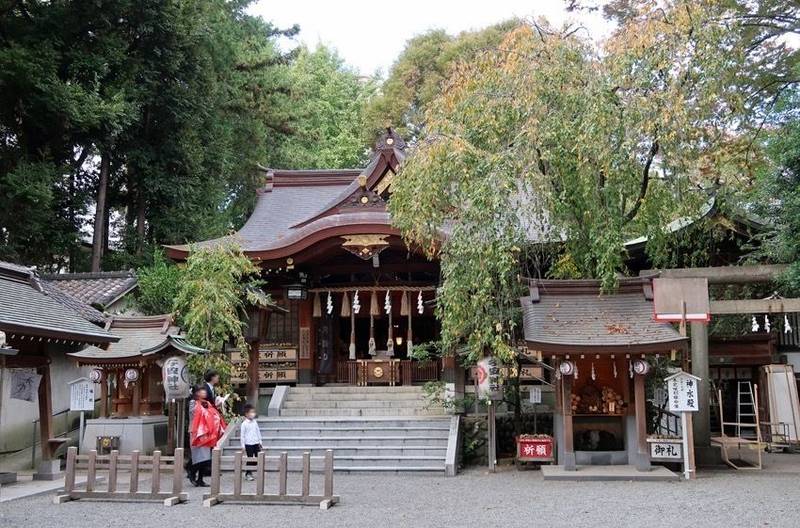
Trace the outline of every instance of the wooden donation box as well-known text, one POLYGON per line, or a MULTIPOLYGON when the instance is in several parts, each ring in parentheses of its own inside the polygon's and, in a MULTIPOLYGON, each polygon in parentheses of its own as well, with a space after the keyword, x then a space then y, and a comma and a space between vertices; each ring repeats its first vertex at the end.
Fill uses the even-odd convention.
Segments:
POLYGON ((401 363, 399 359, 384 358, 386 359, 379 359, 357 360, 357 384, 361 386, 383 384, 387 384, 393 386, 400 383, 400 367, 401 363))

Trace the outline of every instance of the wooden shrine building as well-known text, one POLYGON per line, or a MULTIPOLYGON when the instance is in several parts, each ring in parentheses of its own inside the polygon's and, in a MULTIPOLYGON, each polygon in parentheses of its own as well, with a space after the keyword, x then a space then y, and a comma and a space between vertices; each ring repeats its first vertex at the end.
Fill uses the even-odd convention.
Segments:
POLYGON ((558 453, 558 463, 568 470, 574 470, 579 465, 634 465, 641 470, 649 469, 649 451, 647 442, 645 379, 649 366, 644 360, 656 355, 676 355, 687 353, 687 341, 669 324, 654 321, 652 282, 650 278, 619 279, 618 288, 612 293, 602 294, 598 280, 529 280, 530 294, 521 299, 526 344, 530 354, 551 363, 556 373, 556 409, 554 413, 554 429, 558 453))
POLYGON ((168 443, 172 428, 168 427, 168 419, 165 415, 165 394, 162 382, 162 362, 170 356, 186 356, 205 352, 207 350, 190 345, 180 333, 180 328, 174 325, 172 314, 153 316, 127 317, 119 316, 110 318, 106 329, 121 339, 104 350, 94 345, 68 355, 81 366, 93 367, 92 378, 100 386, 100 417, 88 421, 83 444, 84 451, 102 447, 102 441, 113 442, 116 448, 122 452, 140 451, 149 452, 168 443))
MULTIPOLYGON (((387 206, 391 197, 393 180, 404 157, 405 142, 389 129, 378 141, 366 168, 349 170, 267 170, 253 214, 234 236, 196 243, 193 248, 235 241, 249 258, 259 263, 275 304, 280 308, 251 314, 248 335, 250 351, 232 350, 234 361, 249 353, 251 372, 241 374, 240 383, 250 379, 248 394, 251 398, 259 388, 277 384, 320 384, 331 383, 400 385, 435 380, 441 375, 438 363, 411 361, 408 353, 412 343, 422 343, 438 338, 439 328, 433 312, 436 285, 439 280, 439 262, 429 261, 418 248, 407 247, 391 221, 387 206)), ((167 246, 168 256, 179 261, 187 258, 190 246, 167 246)))
MULTIPOLYGON (((75 372, 66 359, 66 354, 89 345, 102 348, 120 339, 102 326, 103 314, 74 298, 52 288, 29 268, 0 261, 0 331, 4 332, 6 341, 0 352, 0 421, 3 425, 3 442, 12 441, 19 435, 17 426, 21 420, 38 430, 38 443, 41 456, 35 478, 52 479, 61 476, 60 461, 56 458, 57 450, 69 440, 66 436, 56 432, 53 419, 54 401, 62 415, 69 406, 69 394, 65 376, 74 377, 75 372), (9 390, 2 388, 3 381, 12 384, 9 390)), ((25 440, 30 439, 30 432, 25 430, 25 440)))

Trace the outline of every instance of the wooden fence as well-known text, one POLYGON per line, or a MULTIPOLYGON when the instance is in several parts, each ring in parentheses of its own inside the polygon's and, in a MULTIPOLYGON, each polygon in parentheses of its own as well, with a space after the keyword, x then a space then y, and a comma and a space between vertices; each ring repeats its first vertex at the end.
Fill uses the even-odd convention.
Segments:
POLYGON ((160 451, 154 451, 153 456, 140 456, 139 451, 134 451, 129 455, 121 455, 116 450, 107 455, 98 455, 96 450, 92 450, 88 455, 79 455, 77 447, 69 447, 67 453, 67 461, 65 483, 65 493, 54 498, 57 505, 71 500, 86 499, 109 501, 152 502, 161 502, 168 507, 187 500, 187 494, 182 492, 183 468, 183 448, 176 448, 173 456, 161 456, 160 451), (118 473, 121 469, 131 471, 127 490, 118 490, 118 473), (140 472, 150 470, 151 483, 149 491, 140 491, 140 472), (76 470, 87 470, 87 478, 85 486, 82 490, 76 487, 76 470), (172 485, 170 491, 162 491, 162 476, 165 472, 171 475, 172 485), (99 471, 107 471, 107 484, 103 490, 97 489, 99 471))
POLYGON ((261 504, 285 504, 318 505, 322 509, 328 509, 339 501, 339 497, 333 494, 333 450, 326 450, 325 455, 312 457, 307 451, 300 457, 289 457, 285 451, 276 456, 268 456, 266 451, 261 451, 256 458, 253 466, 253 459, 245 459, 241 451, 231 456, 222 456, 220 448, 215 448, 212 453, 211 483, 209 493, 204 496, 203 506, 210 507, 222 502, 261 504), (302 461, 302 482, 299 494, 289 494, 287 488, 288 465, 290 459, 302 461), (255 472, 255 493, 246 493, 242 491, 243 472, 250 471, 255 472), (311 494, 311 473, 322 473, 324 480, 321 494, 311 494), (231 467, 233 471, 232 491, 222 493, 222 471, 231 467), (271 472, 277 472, 276 493, 267 492, 267 474, 271 472), (322 471, 312 471, 311 464, 313 460, 321 460, 325 463, 322 471), (271 461, 276 461, 278 466, 268 467, 271 461))

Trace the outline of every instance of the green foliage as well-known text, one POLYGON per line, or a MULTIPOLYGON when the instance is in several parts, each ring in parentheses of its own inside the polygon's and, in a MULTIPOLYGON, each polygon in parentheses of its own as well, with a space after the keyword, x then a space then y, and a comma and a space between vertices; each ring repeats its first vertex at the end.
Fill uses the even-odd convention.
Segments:
MULTIPOLYGON (((521 24, 496 48, 487 50, 453 69, 442 93, 428 106, 425 115, 425 137, 407 160, 395 184, 391 208, 395 222, 409 242, 440 256, 443 282, 438 295, 437 312, 442 322, 442 341, 451 351, 464 344, 471 360, 489 351, 510 363, 518 316, 519 275, 529 244, 563 241, 563 256, 555 270, 558 275, 600 278, 606 290, 612 288, 624 266, 623 241, 646 234, 650 256, 666 247, 664 226, 680 217, 696 218, 710 191, 722 186, 733 189, 746 185, 760 158, 753 136, 758 130, 757 116, 766 111, 770 88, 744 84, 741 79, 753 79, 752 68, 778 75, 786 70, 784 61, 762 64, 749 55, 745 26, 725 19, 726 9, 717 4, 676 1, 660 7, 648 2, 634 2, 633 13, 600 48, 574 31, 557 31, 545 23, 521 24)), ((775 57, 771 45, 762 43, 768 56, 775 57)))
POLYGON ((136 299, 138 308, 147 315, 154 315, 170 313, 174 310, 174 303, 180 290, 183 273, 181 268, 166 259, 162 251, 153 252, 153 261, 151 265, 141 268, 137 271, 138 285, 136 299))
POLYGON ((291 120, 291 138, 281 144, 272 156, 271 163, 280 168, 345 168, 360 167, 365 163, 367 154, 362 136, 363 109, 378 88, 375 79, 361 79, 356 71, 346 65, 341 57, 332 49, 320 45, 313 50, 303 47, 288 69, 288 75, 290 90, 288 104, 291 120))
POLYGON ((432 30, 410 39, 400 56, 391 67, 388 77, 384 82, 378 95, 370 101, 365 111, 364 141, 370 145, 378 133, 391 126, 408 141, 413 141, 421 134, 424 121, 424 110, 440 93, 452 69, 461 62, 470 60, 486 48, 495 47, 501 42, 506 32, 517 25, 517 20, 510 20, 475 31, 466 31, 454 36, 449 35, 443 30, 432 30))
POLYGON ((761 240, 762 246, 755 255, 758 258, 766 258, 775 262, 789 263, 790 267, 782 277, 783 295, 800 293, 800 123, 797 119, 797 115, 800 110, 800 96, 796 89, 789 94, 782 108, 786 122, 772 133, 767 140, 767 149, 770 163, 759 176, 754 196, 757 211, 772 222, 772 228, 761 240))
POLYGON ((193 344, 217 353, 222 352, 224 343, 229 342, 244 350, 247 345, 243 334, 247 303, 265 304, 268 300, 265 296, 257 297, 251 291, 260 288, 261 282, 257 277, 260 269, 233 244, 194 248, 187 260, 183 278, 174 304, 188 340, 193 344))

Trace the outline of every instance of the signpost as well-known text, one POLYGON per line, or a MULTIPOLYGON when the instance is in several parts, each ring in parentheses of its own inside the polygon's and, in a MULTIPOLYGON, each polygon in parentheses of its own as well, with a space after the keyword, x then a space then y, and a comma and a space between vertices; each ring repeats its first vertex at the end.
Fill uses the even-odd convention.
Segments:
POLYGON ((489 470, 494 472, 496 463, 496 420, 495 401, 502 399, 502 394, 500 384, 500 371, 495 358, 490 355, 478 361, 476 381, 478 399, 488 398, 488 414, 487 418, 488 424, 488 445, 487 454, 489 470))
POLYGON ((70 390, 70 411, 75 412, 79 411, 80 413, 78 446, 80 451, 82 447, 85 425, 85 411, 89 411, 93 412, 95 408, 95 383, 86 377, 82 377, 69 382, 70 390))
POLYGON ((667 383, 669 410, 681 414, 681 420, 683 444, 684 475, 686 479, 695 479, 694 454, 694 445, 692 431, 692 413, 699 411, 699 385, 701 378, 683 371, 680 371, 664 379, 667 383))

